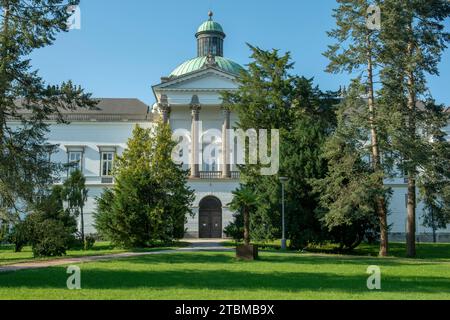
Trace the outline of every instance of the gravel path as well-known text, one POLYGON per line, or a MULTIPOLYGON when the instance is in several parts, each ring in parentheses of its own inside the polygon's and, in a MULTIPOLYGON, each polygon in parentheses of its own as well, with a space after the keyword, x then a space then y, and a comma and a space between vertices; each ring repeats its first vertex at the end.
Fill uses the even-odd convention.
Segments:
POLYGON ((67 258, 44 261, 28 262, 2 266, 0 268, 0 272, 7 272, 25 270, 46 268, 55 266, 66 265, 105 260, 112 260, 132 257, 136 257, 161 254, 170 254, 182 252, 218 251, 233 251, 233 249, 222 247, 222 241, 218 240, 184 240, 185 242, 189 242, 190 246, 173 250, 166 250, 146 252, 132 252, 94 256, 90 256, 74 258, 67 258))

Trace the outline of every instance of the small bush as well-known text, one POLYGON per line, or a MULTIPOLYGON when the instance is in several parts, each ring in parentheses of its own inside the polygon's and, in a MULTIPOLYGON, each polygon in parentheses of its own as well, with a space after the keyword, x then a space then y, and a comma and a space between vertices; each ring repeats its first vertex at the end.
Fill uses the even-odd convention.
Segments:
POLYGON ((227 226, 224 230, 224 232, 226 236, 231 238, 237 242, 243 241, 244 237, 243 214, 237 213, 233 215, 234 219, 234 221, 227 226))
POLYGON ((38 217, 34 222, 33 230, 32 249, 34 257, 52 257, 65 255, 72 237, 67 231, 62 221, 50 220, 49 219, 40 221, 38 217))
POLYGON ((8 243, 14 244, 14 248, 15 252, 21 252, 24 246, 28 244, 28 236, 29 232, 28 232, 26 223, 22 222, 20 222, 14 226, 7 235, 6 239, 8 243))
POLYGON ((84 246, 84 250, 89 250, 93 249, 94 245, 96 241, 96 237, 93 235, 88 235, 85 237, 84 246))

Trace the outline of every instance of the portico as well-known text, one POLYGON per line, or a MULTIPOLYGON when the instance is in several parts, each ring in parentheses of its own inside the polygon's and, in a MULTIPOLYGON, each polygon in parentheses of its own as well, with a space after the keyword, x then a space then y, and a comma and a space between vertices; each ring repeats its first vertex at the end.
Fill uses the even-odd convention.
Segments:
POLYGON ((195 36, 197 40, 197 57, 186 61, 176 68, 169 76, 161 78, 161 83, 152 87, 157 102, 153 107, 154 116, 169 124, 173 130, 185 130, 189 132, 189 155, 184 157, 185 161, 184 166, 189 173, 189 184, 196 192, 196 200, 192 208, 195 213, 194 218, 188 218, 187 229, 187 237, 194 238, 224 238, 223 230, 232 220, 232 214, 226 205, 232 201, 232 192, 238 187, 240 178, 237 167, 233 165, 231 159, 232 151, 230 138, 227 130, 231 129, 237 118, 230 109, 223 106, 222 91, 234 91, 239 87, 236 78, 243 68, 235 62, 224 57, 224 40, 226 36, 221 25, 213 20, 213 16, 210 12, 209 19, 199 27, 195 36))

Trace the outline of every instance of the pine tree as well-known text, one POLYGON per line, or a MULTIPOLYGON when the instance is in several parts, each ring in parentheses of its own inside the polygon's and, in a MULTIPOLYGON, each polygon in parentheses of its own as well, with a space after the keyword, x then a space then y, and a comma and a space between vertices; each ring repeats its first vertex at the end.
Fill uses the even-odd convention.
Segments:
POLYGON ((442 112, 435 114, 428 109, 429 103, 420 104, 421 100, 428 101, 432 100, 428 91, 426 75, 439 75, 438 64, 450 38, 450 34, 445 31, 443 23, 450 15, 450 3, 445 0, 419 1, 411 0, 400 1, 391 0, 382 1, 383 22, 382 31, 380 37, 382 44, 382 53, 381 58, 383 65, 381 76, 383 86, 381 93, 385 110, 389 111, 390 123, 389 137, 392 143, 393 152, 403 161, 401 167, 403 171, 407 172, 408 184, 407 219, 407 257, 414 257, 416 253, 415 245, 416 239, 416 213, 417 199, 416 195, 419 173, 428 162, 432 160, 432 148, 430 138, 426 133, 430 122, 441 119, 445 116, 442 112))
POLYGON ((79 87, 74 86, 70 81, 58 86, 46 84, 32 68, 29 56, 35 50, 52 44, 57 33, 67 31, 66 22, 70 15, 67 11, 69 5, 76 5, 79 1, 55 0, 0 0, 0 147, 0 222, 14 223, 19 220, 18 212, 26 210, 28 204, 35 202, 37 198, 36 193, 45 192, 54 181, 52 174, 61 167, 49 161, 49 155, 57 150, 55 146, 48 144, 45 137, 48 130, 48 120, 50 115, 59 115, 59 121, 62 122, 60 110, 78 107, 93 107, 96 103, 79 87))
POLYGON ((143 247, 148 246, 157 241, 163 241, 167 242, 182 238, 184 234, 187 214, 192 214, 190 206, 194 198, 194 193, 187 185, 188 174, 177 164, 172 161, 172 153, 176 145, 172 138, 172 133, 169 125, 159 122, 154 130, 137 126, 128 142, 127 147, 122 156, 118 156, 114 170, 115 186, 110 190, 106 190, 97 201, 97 211, 95 215, 95 225, 99 233, 113 242, 128 247, 143 247))
POLYGON ((324 178, 315 180, 314 186, 320 200, 320 207, 316 212, 334 241, 340 244, 340 250, 351 250, 358 246, 362 241, 379 233, 380 227, 377 211, 377 202, 380 197, 387 198, 387 193, 383 186, 379 186, 379 180, 383 178, 383 173, 379 171, 374 171, 369 159, 372 153, 372 148, 367 146, 367 139, 370 129, 361 123, 367 123, 367 102, 361 95, 361 90, 365 90, 365 86, 355 80, 350 87, 348 93, 344 96, 337 113, 338 118, 337 127, 325 144, 322 156, 328 161, 328 173, 324 178))
POLYGON ((425 207, 425 211, 423 217, 423 225, 432 229, 433 235, 433 242, 437 242, 437 229, 445 229, 450 222, 450 143, 446 138, 447 133, 441 129, 447 125, 450 119, 450 115, 444 105, 437 105, 431 102, 428 109, 431 113, 437 115, 429 117, 433 120, 428 128, 427 133, 432 138, 431 151, 431 161, 428 161, 423 167, 419 178, 420 196, 424 203, 425 207), (442 117, 442 113, 448 116, 442 117))
MULTIPOLYGON (((375 74, 379 65, 379 31, 367 28, 367 11, 370 6, 378 3, 380 1, 366 0, 338 0, 339 7, 333 11, 336 22, 336 28, 327 34, 337 40, 337 44, 329 46, 329 50, 324 55, 331 61, 327 68, 328 72, 336 73, 345 71, 351 74, 358 74, 357 78, 363 83, 365 89, 361 94, 367 97, 367 104, 361 106, 366 114, 367 121, 362 117, 361 127, 365 126, 367 129, 370 142, 372 170, 380 177, 374 182, 381 191, 385 186, 383 181, 385 170, 381 161, 382 137, 381 139, 382 122, 379 117, 378 105, 375 96, 375 88, 374 84, 376 80, 375 74)), ((375 204, 379 219, 380 231, 380 245, 379 256, 388 256, 387 200, 381 192, 375 204)), ((360 100, 360 96, 355 98, 360 100)))

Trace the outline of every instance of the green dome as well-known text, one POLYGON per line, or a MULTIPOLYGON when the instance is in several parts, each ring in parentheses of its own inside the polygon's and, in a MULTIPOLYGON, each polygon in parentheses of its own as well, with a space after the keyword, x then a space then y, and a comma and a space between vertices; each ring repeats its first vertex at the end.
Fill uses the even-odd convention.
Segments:
MULTIPOLYGON (((182 64, 175 69, 170 75, 170 77, 178 77, 201 69, 206 66, 208 61, 208 57, 202 56, 204 57, 198 57, 187 61, 182 64)), ((236 75, 238 75, 243 68, 237 63, 233 61, 216 55, 215 60, 216 65, 215 67, 226 72, 236 75)))
POLYGON ((224 32, 222 26, 217 22, 210 20, 209 20, 205 22, 198 28, 197 33, 197 34, 207 32, 216 32, 224 34, 224 32))

